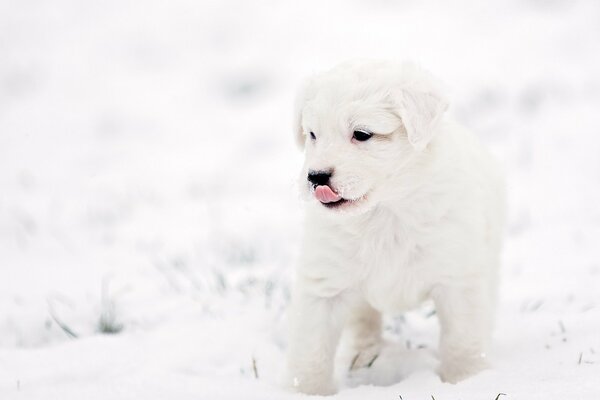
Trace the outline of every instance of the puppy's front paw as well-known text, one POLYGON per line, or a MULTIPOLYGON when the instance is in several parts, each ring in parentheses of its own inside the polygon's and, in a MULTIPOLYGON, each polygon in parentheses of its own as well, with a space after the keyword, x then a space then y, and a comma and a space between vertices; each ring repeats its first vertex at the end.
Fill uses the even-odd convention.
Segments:
POLYGON ((485 369, 489 368, 489 364, 484 355, 475 357, 456 358, 443 361, 438 370, 441 380, 445 382, 454 384, 478 373, 485 369))
POLYGON ((302 393, 310 395, 315 395, 326 396, 335 394, 338 391, 333 381, 323 380, 316 376, 311 377, 307 376, 305 377, 293 377, 290 383, 293 390, 302 393))

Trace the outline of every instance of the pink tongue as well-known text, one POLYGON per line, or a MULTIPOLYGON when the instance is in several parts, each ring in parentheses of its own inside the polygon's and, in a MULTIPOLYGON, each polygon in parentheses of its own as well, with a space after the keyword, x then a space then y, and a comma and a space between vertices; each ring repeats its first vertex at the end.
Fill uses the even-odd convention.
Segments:
POLYGON ((317 186, 314 193, 315 193, 315 197, 322 203, 330 203, 335 202, 340 200, 341 198, 339 195, 332 191, 330 187, 325 185, 320 185, 322 186, 317 186))

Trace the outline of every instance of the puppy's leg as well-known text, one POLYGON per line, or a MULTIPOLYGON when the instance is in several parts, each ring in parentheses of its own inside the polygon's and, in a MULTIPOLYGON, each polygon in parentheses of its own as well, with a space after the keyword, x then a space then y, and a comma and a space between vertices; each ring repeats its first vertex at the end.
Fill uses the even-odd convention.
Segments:
POLYGON ((439 350, 441 361, 439 372, 441 379, 446 382, 455 383, 468 377, 488 367, 488 362, 486 358, 486 351, 490 343, 493 313, 494 312, 490 294, 486 284, 467 287, 439 287, 434 291, 433 296, 440 323, 440 341, 439 350))
POLYGON ((342 295, 326 298, 316 296, 298 289, 294 294, 290 311, 290 340, 288 346, 288 379, 295 390, 307 394, 328 395, 336 392, 333 375, 334 369, 334 358, 341 331, 347 315, 348 308, 342 295))
POLYGON ((368 366, 375 360, 381 350, 382 336, 382 321, 381 314, 363 300, 360 304, 353 308, 349 317, 347 327, 349 334, 349 343, 354 355, 350 369, 355 369, 368 366))

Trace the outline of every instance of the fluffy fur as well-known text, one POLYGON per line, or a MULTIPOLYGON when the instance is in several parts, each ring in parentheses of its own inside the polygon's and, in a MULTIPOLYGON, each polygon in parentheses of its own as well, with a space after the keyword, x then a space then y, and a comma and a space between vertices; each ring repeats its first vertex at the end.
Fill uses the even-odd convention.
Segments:
POLYGON ((291 328, 288 353, 289 384, 299 392, 324 395, 336 392, 333 374, 335 352, 343 328, 349 328, 355 352, 363 354, 377 354, 381 340, 381 313, 398 314, 418 306, 427 299, 433 299, 441 327, 439 373, 442 380, 454 383, 487 367, 486 350, 489 344, 497 289, 497 276, 504 218, 503 181, 490 156, 475 137, 446 117, 447 102, 430 74, 412 65, 387 62, 360 61, 347 63, 311 78, 299 94, 296 106, 296 136, 306 155, 300 183, 308 200, 303 248, 297 268, 290 312, 291 328), (314 185, 307 181, 308 171, 333 171, 328 187, 345 200, 338 206, 325 205, 316 199, 314 185), (352 135, 358 129, 374 133, 368 141, 357 141, 352 135))

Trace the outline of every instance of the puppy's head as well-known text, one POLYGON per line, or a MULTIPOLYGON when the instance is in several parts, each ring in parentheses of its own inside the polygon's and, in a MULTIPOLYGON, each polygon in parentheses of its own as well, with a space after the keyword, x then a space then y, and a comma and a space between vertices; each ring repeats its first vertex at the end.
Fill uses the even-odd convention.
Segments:
POLYGON ((315 76, 308 81, 297 97, 295 113, 296 137, 299 144, 305 151, 305 161, 301 177, 305 192, 324 209, 360 213, 369 210, 390 195, 395 178, 415 162, 434 137, 447 104, 430 75, 413 65, 388 62, 357 61, 343 64, 327 72, 315 76))

